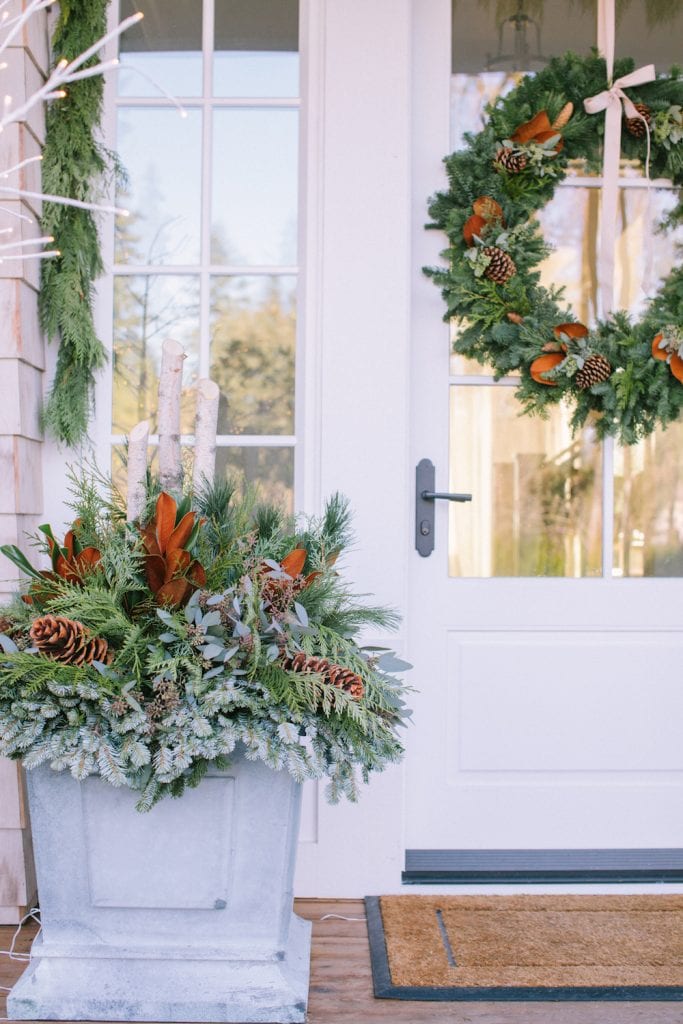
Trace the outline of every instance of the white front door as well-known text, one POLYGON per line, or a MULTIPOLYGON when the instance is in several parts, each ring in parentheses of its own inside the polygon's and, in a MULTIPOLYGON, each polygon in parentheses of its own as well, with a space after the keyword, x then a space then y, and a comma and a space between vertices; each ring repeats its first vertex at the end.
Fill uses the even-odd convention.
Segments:
MULTIPOLYGON (((435 501, 435 549, 428 558, 411 552, 408 650, 415 665, 414 727, 409 736, 405 843, 409 881, 475 869, 532 878, 536 872, 606 871, 615 877, 626 864, 652 879, 683 862, 671 849, 683 848, 682 656, 683 540, 683 425, 677 425, 630 450, 598 445, 588 432, 573 437, 560 413, 547 421, 519 417, 510 380, 494 383, 485 370, 449 356, 450 341, 439 293, 418 268, 437 263, 444 236, 424 230, 426 197, 445 186, 441 160, 471 109, 471 93, 497 87, 496 74, 481 75, 478 51, 496 51, 497 33, 481 41, 486 20, 493 26, 495 5, 457 2, 453 35, 457 53, 451 66, 451 0, 415 3, 414 46, 414 110, 413 463, 427 457, 436 465, 436 491, 472 492, 471 504, 435 501)), ((560 221, 555 271, 562 267, 580 319, 591 316, 590 230, 598 194, 595 180, 578 179, 553 200, 556 215, 544 218, 546 239, 560 221), (570 255, 578 249, 584 256, 572 281, 570 255)), ((543 27, 549 52, 562 52, 584 28, 563 26, 564 40, 555 51, 550 14, 543 27)), ((642 180, 623 192, 623 209, 642 212, 642 180)), ((633 300, 627 274, 621 274, 621 306, 633 300)))

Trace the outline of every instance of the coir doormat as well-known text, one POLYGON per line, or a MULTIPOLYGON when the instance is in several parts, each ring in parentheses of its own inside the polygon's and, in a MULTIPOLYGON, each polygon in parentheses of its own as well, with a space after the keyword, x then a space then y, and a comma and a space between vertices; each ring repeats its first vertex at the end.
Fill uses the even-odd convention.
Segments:
POLYGON ((451 896, 406 896, 366 897, 367 914, 375 997, 392 999, 457 1001, 462 1000, 683 1000, 683 896, 451 896))

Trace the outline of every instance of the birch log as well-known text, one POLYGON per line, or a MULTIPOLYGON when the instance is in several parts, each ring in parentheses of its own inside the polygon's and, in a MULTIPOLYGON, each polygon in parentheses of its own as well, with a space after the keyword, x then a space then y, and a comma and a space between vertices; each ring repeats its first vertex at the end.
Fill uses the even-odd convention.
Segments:
POLYGON ((162 489, 178 496, 182 489, 182 472, 180 434, 180 401, 182 385, 182 372, 185 356, 182 345, 168 338, 163 344, 158 396, 159 471, 162 489))
POLYGON ((197 385, 197 408, 195 428, 195 446, 193 480, 193 490, 197 493, 213 482, 215 471, 216 438, 220 392, 216 383, 208 379, 200 379, 197 385))
POLYGON ((142 421, 132 428, 128 440, 127 520, 131 522, 140 518, 144 510, 146 498, 147 454, 149 431, 149 421, 142 421))

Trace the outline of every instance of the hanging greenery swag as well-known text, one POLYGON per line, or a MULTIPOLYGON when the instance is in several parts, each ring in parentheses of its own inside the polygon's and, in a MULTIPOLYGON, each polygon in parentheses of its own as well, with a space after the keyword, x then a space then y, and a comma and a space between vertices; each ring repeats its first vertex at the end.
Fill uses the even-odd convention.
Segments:
MULTIPOLYGON (((550 252, 534 215, 549 201, 572 165, 582 173, 600 172, 605 118, 584 113, 583 100, 604 90, 607 79, 605 61, 594 53, 585 59, 570 53, 552 60, 542 71, 521 81, 512 92, 488 108, 486 126, 476 135, 467 135, 465 147, 445 158, 449 188, 430 199, 431 226, 447 233, 449 243, 443 254, 449 266, 424 269, 441 289, 446 303, 445 321, 456 321, 455 351, 492 369, 496 378, 519 372, 521 378, 516 392, 525 413, 547 415, 548 407, 565 399, 573 408, 572 429, 578 429, 591 416, 599 436, 614 435, 627 446, 677 418, 683 406, 683 265, 676 265, 637 323, 620 310, 586 329, 563 302, 563 287, 541 287, 539 266, 550 252)), ((678 68, 669 75, 627 91, 639 114, 622 125, 621 150, 623 158, 645 160, 648 124, 651 144, 650 176, 683 185, 683 79, 678 68)), ((670 229, 683 220, 681 199, 659 228, 670 229)), ((615 79, 633 71, 634 61, 625 58, 615 63, 615 79)))
MULTIPOLYGON (((49 340, 60 339, 55 378, 43 414, 43 426, 59 440, 72 447, 85 438, 92 403, 96 371, 106 364, 107 354, 96 333, 93 317, 93 284, 103 269, 97 225, 93 213, 87 210, 46 202, 43 207, 42 224, 44 234, 53 236, 61 256, 43 261, 39 308, 41 326, 49 340)), ((87 202, 97 201, 107 170, 116 166, 116 159, 96 141, 102 115, 103 83, 101 75, 70 84, 67 96, 48 105, 42 167, 43 191, 87 202)), ((59 17, 52 37, 52 49, 55 61, 63 57, 71 60, 91 46, 106 30, 108 0, 61 0, 59 17)), ((96 57, 83 67, 99 63, 96 57)))

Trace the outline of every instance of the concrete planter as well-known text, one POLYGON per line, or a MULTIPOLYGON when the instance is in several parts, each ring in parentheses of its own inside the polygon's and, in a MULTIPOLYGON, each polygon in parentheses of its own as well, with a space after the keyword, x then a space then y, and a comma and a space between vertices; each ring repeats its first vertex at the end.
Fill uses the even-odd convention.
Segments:
POLYGON ((306 1010, 310 954, 310 925, 292 914, 292 883, 299 819, 301 788, 285 771, 276 772, 238 755, 228 772, 212 774, 178 800, 165 799, 147 815, 136 812, 134 792, 113 788, 94 777, 83 783, 44 767, 27 773, 43 929, 33 948, 33 961, 8 998, 8 1017, 14 1019, 161 1021, 304 1021, 306 1010))

